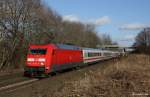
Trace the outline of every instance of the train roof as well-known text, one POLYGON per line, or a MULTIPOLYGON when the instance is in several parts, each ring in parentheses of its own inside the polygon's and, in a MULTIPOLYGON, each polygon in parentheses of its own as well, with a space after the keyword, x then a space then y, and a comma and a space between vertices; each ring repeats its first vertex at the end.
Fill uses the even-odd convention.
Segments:
POLYGON ((81 50, 81 48, 77 46, 64 44, 56 44, 57 47, 62 49, 75 50, 81 50))
POLYGON ((98 49, 90 48, 82 48, 82 50, 87 51, 104 51, 102 49, 98 49))
POLYGON ((65 44, 56 44, 50 43, 52 44, 48 44, 44 45, 46 44, 40 45, 32 44, 31 43, 30 48, 48 48, 46 47, 50 46, 55 49, 61 49, 74 50, 81 50, 81 48, 77 46, 65 44))

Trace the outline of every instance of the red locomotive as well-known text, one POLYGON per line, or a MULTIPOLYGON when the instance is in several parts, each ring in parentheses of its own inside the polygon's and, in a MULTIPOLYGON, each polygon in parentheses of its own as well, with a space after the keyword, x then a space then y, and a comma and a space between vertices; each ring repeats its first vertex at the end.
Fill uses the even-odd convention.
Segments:
POLYGON ((67 69, 84 65, 91 63, 101 61, 99 60, 104 60, 112 58, 119 56, 119 52, 115 52, 103 50, 97 49, 86 48, 82 48, 75 46, 71 45, 59 44, 49 44, 45 45, 30 45, 28 52, 27 58, 26 65, 24 73, 25 76, 43 77, 44 77, 51 73, 59 71, 66 69, 67 69))
POLYGON ((52 72, 60 71, 61 70, 70 68, 75 67, 78 65, 82 64, 83 62, 82 50, 79 47, 75 46, 68 45, 56 44, 49 44, 47 45, 31 45, 29 48, 29 53, 28 51, 26 66, 24 74, 27 75, 39 77, 44 76, 52 72))

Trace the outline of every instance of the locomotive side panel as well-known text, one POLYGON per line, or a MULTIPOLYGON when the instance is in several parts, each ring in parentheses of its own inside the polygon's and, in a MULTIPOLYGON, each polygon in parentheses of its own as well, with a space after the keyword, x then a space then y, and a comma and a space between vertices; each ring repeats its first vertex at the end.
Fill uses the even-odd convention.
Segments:
POLYGON ((83 60, 82 55, 82 51, 78 50, 68 50, 62 49, 58 49, 53 51, 54 54, 53 55, 52 70, 53 72, 56 71, 67 69, 75 67, 81 64, 82 64, 83 60))

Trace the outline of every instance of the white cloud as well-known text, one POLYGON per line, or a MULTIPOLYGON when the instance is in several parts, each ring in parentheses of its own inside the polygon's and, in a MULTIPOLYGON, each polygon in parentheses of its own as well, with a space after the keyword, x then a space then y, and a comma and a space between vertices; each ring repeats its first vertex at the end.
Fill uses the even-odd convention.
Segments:
POLYGON ((135 41, 135 39, 136 35, 132 34, 128 34, 130 35, 125 35, 125 36, 121 38, 116 40, 119 45, 123 47, 127 46, 128 47, 132 46, 135 41))
POLYGON ((81 20, 75 15, 65 15, 67 16, 63 16, 63 20, 65 21, 78 22, 81 20))
POLYGON ((125 38, 127 40, 134 40, 136 36, 134 35, 126 35, 125 38))
POLYGON ((111 20, 108 16, 104 16, 102 17, 101 17, 97 19, 92 23, 96 25, 98 25, 96 26, 107 24, 111 22, 111 20))
POLYGON ((130 34, 128 35, 126 35, 122 38, 116 41, 124 42, 122 41, 126 42, 124 41, 128 42, 131 42, 135 40, 136 35, 130 34))
POLYGON ((67 16, 63 16, 63 20, 65 21, 78 22, 89 23, 93 24, 97 26, 99 26, 110 23, 111 21, 111 20, 108 16, 104 16, 97 19, 88 19, 87 21, 82 19, 75 15, 65 15, 67 16))
POLYGON ((119 28, 122 30, 143 30, 141 29, 145 28, 149 26, 145 24, 136 23, 132 23, 134 24, 125 24, 119 28))

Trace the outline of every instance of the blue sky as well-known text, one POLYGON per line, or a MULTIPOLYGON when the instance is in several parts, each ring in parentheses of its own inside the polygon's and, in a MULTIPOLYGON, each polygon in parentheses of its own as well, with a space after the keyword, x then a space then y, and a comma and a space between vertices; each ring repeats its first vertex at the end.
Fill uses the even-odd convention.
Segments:
POLYGON ((63 16, 64 20, 73 21, 80 21, 84 23, 92 23, 96 25, 96 29, 99 34, 104 33, 110 35, 114 41, 116 41, 121 45, 126 46, 130 45, 134 42, 134 38, 143 28, 148 26, 149 28, 150 22, 150 0, 44 0, 45 4, 50 7, 61 15, 63 16))

